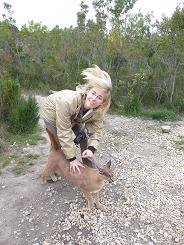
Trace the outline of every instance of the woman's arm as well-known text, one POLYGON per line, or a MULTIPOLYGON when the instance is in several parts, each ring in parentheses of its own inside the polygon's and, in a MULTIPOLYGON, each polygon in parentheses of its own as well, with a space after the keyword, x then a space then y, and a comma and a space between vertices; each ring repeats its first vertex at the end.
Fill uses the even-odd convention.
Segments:
POLYGON ((64 93, 62 97, 58 97, 56 101, 56 109, 55 107, 56 113, 56 122, 57 134, 63 151, 67 159, 71 159, 75 157, 75 146, 73 140, 73 135, 71 117, 75 112, 78 105, 78 98, 76 94, 72 93, 72 90, 70 95, 64 93))
POLYGON ((86 121, 86 126, 88 137, 89 135, 88 142, 88 148, 92 147, 96 150, 98 148, 100 140, 102 136, 103 126, 103 118, 98 119, 100 120, 94 120, 87 122, 86 121))

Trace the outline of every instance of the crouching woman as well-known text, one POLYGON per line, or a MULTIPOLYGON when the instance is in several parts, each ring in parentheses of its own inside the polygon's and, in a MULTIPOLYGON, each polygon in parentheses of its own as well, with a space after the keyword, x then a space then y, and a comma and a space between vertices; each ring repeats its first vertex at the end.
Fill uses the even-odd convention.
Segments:
POLYGON ((84 163, 89 165, 89 159, 93 159, 94 154, 98 147, 100 139, 102 135, 104 117, 110 105, 112 85, 110 76, 96 65, 94 67, 85 69, 82 73, 83 77, 86 81, 86 83, 77 87, 76 91, 70 90, 64 90, 53 93, 47 97, 42 110, 42 117, 44 120, 46 128, 49 128, 54 135, 57 141, 70 163, 70 171, 76 172, 76 171, 80 172, 80 167, 84 167, 76 156, 76 144, 80 144, 82 158, 84 163), (74 140, 73 133, 76 135, 74 140))

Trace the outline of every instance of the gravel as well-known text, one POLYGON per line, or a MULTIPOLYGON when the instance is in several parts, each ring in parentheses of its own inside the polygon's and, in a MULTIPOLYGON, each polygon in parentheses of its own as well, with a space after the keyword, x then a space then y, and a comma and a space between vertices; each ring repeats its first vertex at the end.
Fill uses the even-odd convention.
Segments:
MULTIPOLYGON (((107 115, 101 147, 95 157, 101 165, 111 159, 115 176, 113 184, 107 184, 101 193, 102 202, 107 206, 107 211, 103 212, 97 209, 91 210, 86 209, 86 202, 77 188, 72 186, 66 179, 62 178, 55 183, 48 183, 42 186, 40 177, 49 151, 49 143, 41 142, 36 146, 28 146, 31 152, 36 152, 40 157, 33 162, 33 166, 23 176, 15 177, 6 169, 0 178, 0 233, 0 245, 23 245, 27 244, 36 245, 61 245, 68 244, 75 245, 80 244, 119 245, 155 245, 184 244, 184 209, 183 205, 184 197, 184 151, 182 145, 184 137, 184 121, 170 123, 171 128, 169 133, 162 133, 161 122, 113 115, 107 115)), ((37 95, 40 105, 44 98, 37 95)))

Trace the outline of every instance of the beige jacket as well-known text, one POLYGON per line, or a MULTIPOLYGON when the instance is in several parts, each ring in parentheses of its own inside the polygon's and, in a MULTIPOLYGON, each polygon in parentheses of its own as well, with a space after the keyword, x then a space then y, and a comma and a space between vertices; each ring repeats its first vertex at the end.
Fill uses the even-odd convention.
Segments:
MULTIPOLYGON (((73 134, 72 127, 76 124, 75 119, 77 116, 81 107, 82 99, 82 95, 79 91, 65 90, 60 91, 48 96, 44 105, 42 109, 41 115, 44 120, 48 122, 53 126, 57 128, 57 134, 63 151, 67 159, 75 157, 75 145, 73 141, 73 134)), ((94 110, 89 114, 81 119, 84 124, 85 122, 85 127, 87 131, 88 139, 88 146, 92 146, 96 149, 98 148, 100 137, 101 139, 103 125, 104 115, 102 111, 98 110, 94 110)))

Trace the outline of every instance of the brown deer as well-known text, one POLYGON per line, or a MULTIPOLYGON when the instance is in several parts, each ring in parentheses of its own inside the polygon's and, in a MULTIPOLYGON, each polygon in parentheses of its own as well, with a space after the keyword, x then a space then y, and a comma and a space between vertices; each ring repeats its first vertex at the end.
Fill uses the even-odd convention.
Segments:
POLYGON ((49 136, 52 146, 48 159, 47 163, 42 175, 44 184, 47 182, 47 177, 57 174, 65 176, 73 185, 78 187, 83 193, 88 203, 88 208, 94 208, 95 206, 99 209, 104 210, 106 209, 104 205, 100 202, 100 196, 99 198, 100 191, 107 182, 112 182, 113 172, 111 168, 111 160, 101 168, 99 169, 92 168, 86 165, 85 164, 85 168, 80 168, 80 172, 74 173, 69 170, 69 161, 66 159, 64 154, 57 142, 54 136, 48 128, 46 130, 49 136))

